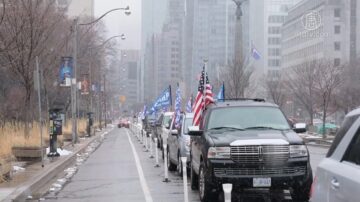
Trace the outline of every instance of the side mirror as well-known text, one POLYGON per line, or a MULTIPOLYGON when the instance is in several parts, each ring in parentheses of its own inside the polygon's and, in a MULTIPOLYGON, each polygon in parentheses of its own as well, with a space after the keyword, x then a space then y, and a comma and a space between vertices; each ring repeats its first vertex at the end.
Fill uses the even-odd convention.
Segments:
POLYGON ((188 129, 188 134, 191 136, 201 136, 203 133, 204 132, 200 130, 199 127, 200 126, 189 126, 188 129))
POLYGON ((173 136, 177 136, 178 134, 178 130, 177 129, 173 129, 172 131, 171 129, 171 133, 173 136))
POLYGON ((297 133, 305 133, 307 131, 306 126, 306 124, 304 123, 297 123, 295 124, 294 125, 293 130, 297 133))

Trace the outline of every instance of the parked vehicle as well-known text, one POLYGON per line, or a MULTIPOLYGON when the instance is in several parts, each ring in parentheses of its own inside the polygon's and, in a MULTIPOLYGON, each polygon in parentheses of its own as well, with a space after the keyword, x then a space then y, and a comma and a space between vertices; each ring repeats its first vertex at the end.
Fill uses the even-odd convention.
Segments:
POLYGON ((127 119, 121 119, 118 124, 118 128, 123 128, 121 127, 129 128, 130 124, 130 121, 127 119))
MULTIPOLYGON (((173 116, 174 116, 174 112, 166 112, 161 115, 163 117, 161 120, 161 124, 158 124, 157 128, 158 138, 158 146, 163 152, 163 145, 165 138, 166 140, 170 132, 170 128, 173 116)), ((162 154, 163 156, 164 158, 164 154, 162 154)))
POLYGON ((193 113, 187 113, 181 115, 181 125, 177 132, 176 133, 172 132, 172 135, 168 136, 167 142, 168 144, 168 169, 172 171, 176 169, 181 176, 182 176, 183 168, 181 157, 187 157, 187 160, 186 167, 189 168, 190 162, 190 137, 188 134, 188 127, 192 125, 193 117, 193 113))
POLYGON ((337 133, 325 159, 318 166, 312 188, 312 195, 311 202, 348 202, 359 201, 360 193, 359 195, 360 185, 360 108, 347 114, 342 125, 337 133))
POLYGON ((221 191, 223 183, 233 183, 233 190, 265 188, 272 190, 289 189, 293 200, 298 201, 308 201, 310 190, 313 179, 312 174, 307 147, 299 136, 290 127, 284 115, 277 105, 271 104, 259 99, 249 100, 244 99, 241 101, 226 101, 208 106, 199 127, 190 127, 189 134, 192 138, 191 145, 191 189, 199 189, 200 201, 207 201, 217 195, 221 191))

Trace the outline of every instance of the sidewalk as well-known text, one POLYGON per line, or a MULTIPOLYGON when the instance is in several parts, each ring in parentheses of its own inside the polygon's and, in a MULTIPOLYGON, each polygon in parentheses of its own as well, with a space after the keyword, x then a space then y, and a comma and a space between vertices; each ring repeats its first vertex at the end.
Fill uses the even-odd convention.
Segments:
POLYGON ((44 169, 41 162, 37 162, 29 164, 25 167, 25 170, 17 172, 12 176, 12 180, 8 182, 0 184, 0 201, 9 201, 24 199, 33 192, 41 188, 46 184, 58 173, 63 171, 67 167, 75 160, 76 154, 80 152, 88 146, 92 142, 100 138, 101 134, 103 134, 107 131, 112 128, 109 127, 104 130, 96 133, 96 135, 89 138, 80 138, 80 142, 73 147, 70 142, 66 142, 63 150, 65 155, 58 157, 51 158, 45 157, 44 162, 44 169))

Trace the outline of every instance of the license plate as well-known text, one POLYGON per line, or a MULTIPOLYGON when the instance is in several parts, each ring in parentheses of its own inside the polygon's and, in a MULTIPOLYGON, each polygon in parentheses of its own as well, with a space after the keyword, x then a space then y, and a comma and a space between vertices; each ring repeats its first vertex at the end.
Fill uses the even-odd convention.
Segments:
POLYGON ((271 178, 253 178, 253 187, 271 187, 271 178))

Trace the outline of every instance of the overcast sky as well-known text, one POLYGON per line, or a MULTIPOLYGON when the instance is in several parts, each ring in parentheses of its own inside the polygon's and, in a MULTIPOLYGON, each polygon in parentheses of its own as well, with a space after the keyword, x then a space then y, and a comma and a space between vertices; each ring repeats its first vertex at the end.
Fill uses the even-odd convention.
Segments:
POLYGON ((131 14, 130 16, 126 16, 123 11, 117 11, 110 13, 103 19, 105 22, 108 34, 108 37, 119 35, 123 33, 126 35, 126 40, 121 42, 119 38, 117 39, 120 43, 121 49, 139 49, 141 41, 140 42, 141 32, 141 0, 95 0, 95 15, 97 18, 109 10, 116 8, 130 6, 131 14))

